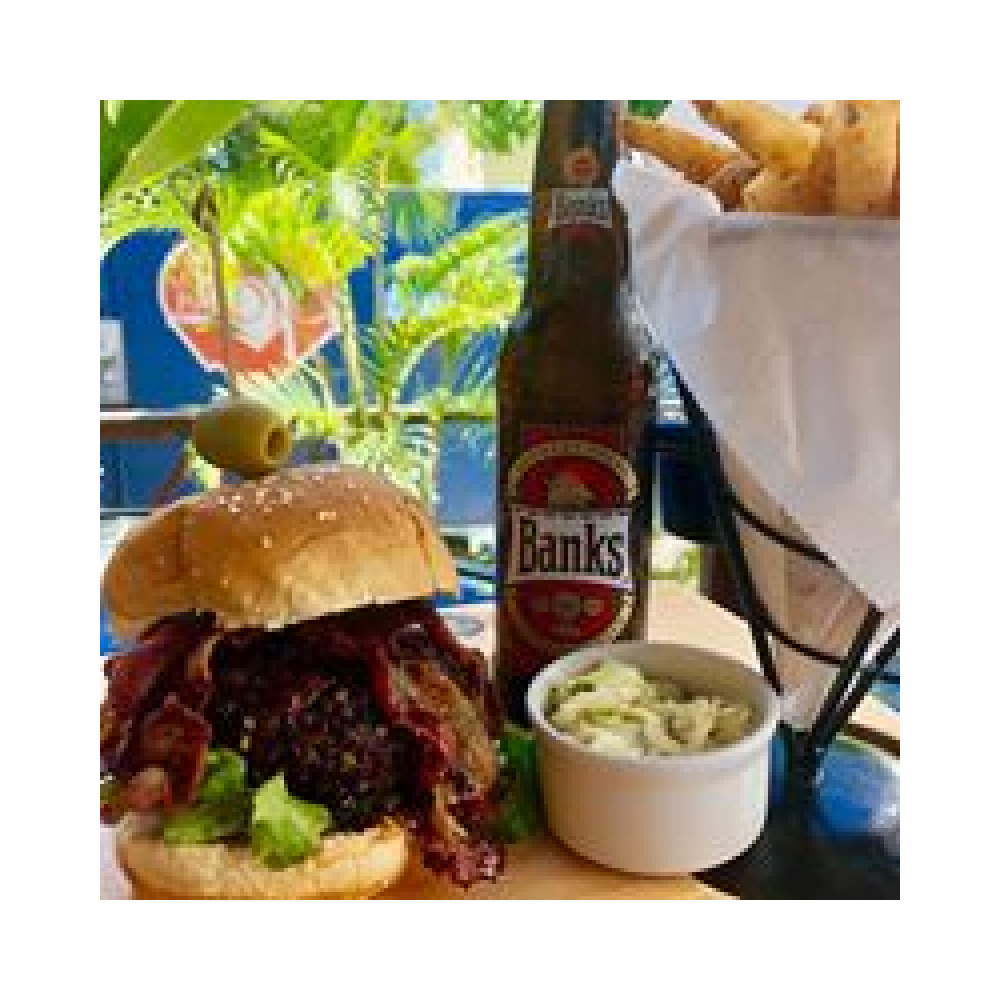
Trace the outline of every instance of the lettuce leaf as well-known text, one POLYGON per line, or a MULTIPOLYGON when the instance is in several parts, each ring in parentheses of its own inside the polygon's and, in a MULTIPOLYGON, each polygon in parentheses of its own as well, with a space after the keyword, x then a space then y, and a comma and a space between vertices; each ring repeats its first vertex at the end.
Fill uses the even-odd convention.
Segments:
POLYGON ((165 819, 162 834, 164 841, 169 844, 187 844, 213 842, 243 833, 247 830, 250 811, 250 797, 245 794, 227 801, 199 803, 173 811, 165 819))
POLYGON ((500 784, 503 794, 495 813, 492 833, 502 841, 513 842, 532 836, 542 828, 542 811, 535 742, 531 731, 506 722, 497 746, 500 758, 500 784))
POLYGON ((247 766, 241 755, 228 749, 222 748, 208 751, 206 768, 196 794, 196 801, 200 803, 221 803, 246 793, 246 784, 247 766))
MULTIPOLYGON (((322 835, 331 826, 331 814, 325 806, 307 802, 290 795, 280 774, 253 790, 247 785, 247 765, 241 755, 227 749, 213 749, 208 752, 205 772, 199 784, 193 804, 167 811, 161 834, 165 842, 172 845, 214 842, 236 836, 248 836, 254 856, 266 866, 280 868, 302 861, 318 849, 322 835)), ((101 806, 113 803, 119 791, 117 783, 110 779, 101 782, 101 806)))
POLYGON ((286 788, 283 775, 279 774, 260 786, 254 794, 250 824, 250 836, 253 855, 268 867, 280 868, 302 861, 318 849, 322 835, 331 825, 331 815, 326 807, 298 799, 290 795, 286 788))
POLYGON ((228 749, 216 749, 208 752, 205 772, 199 785, 193 805, 172 810, 166 814, 162 835, 167 844, 183 844, 211 842, 246 832, 249 824, 251 798, 246 782, 246 763, 240 755, 228 749))

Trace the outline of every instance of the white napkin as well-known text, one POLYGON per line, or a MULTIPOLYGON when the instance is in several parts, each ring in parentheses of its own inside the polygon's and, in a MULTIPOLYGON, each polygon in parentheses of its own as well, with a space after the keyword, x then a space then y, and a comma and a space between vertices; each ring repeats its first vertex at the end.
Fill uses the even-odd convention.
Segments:
MULTIPOLYGON (((771 508, 764 520, 823 549, 844 575, 839 582, 823 571, 786 558, 783 573, 773 573, 775 555, 758 552, 751 566, 766 602, 795 637, 838 649, 850 623, 863 617, 862 594, 898 622, 899 590, 899 223, 890 221, 723 214, 713 196, 657 164, 622 163, 615 174, 616 190, 629 218, 633 275, 639 299, 659 346, 666 350, 722 441, 727 473, 745 495, 762 486, 761 503, 771 508), (799 595, 789 604, 788 586, 799 595), (768 561, 773 571, 756 574, 768 561)), ((805 725, 818 706, 833 674, 796 655, 786 657, 781 679, 795 675, 797 695, 789 700, 788 713, 805 725)))

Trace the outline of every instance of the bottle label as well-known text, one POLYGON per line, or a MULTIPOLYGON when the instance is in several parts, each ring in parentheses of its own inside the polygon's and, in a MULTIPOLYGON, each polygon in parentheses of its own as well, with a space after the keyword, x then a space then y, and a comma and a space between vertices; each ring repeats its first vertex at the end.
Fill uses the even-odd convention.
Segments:
POLYGON ((548 226, 550 230, 565 226, 592 225, 611 228, 612 224, 610 193, 606 188, 557 188, 551 190, 548 226))
POLYGON ((631 589, 627 544, 628 530, 628 511, 550 512, 546 510, 513 505, 511 509, 512 550, 507 579, 512 582, 545 579, 579 580, 625 589, 631 589))
POLYGON ((630 562, 630 521, 639 490, 635 471, 621 449, 619 428, 530 428, 522 434, 523 451, 510 468, 506 490, 510 532, 502 608, 515 639, 515 669, 531 673, 553 656, 588 642, 614 640, 628 625, 634 605, 634 584, 630 562))

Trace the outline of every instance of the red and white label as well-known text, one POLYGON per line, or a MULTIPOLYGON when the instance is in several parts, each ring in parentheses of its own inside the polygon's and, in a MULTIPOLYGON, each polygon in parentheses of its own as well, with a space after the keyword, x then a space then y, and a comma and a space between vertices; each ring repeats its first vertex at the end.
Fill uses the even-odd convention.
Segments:
POLYGON ((522 436, 525 449, 509 470, 507 494, 510 529, 502 612, 518 637, 518 668, 531 673, 553 655, 592 641, 611 641, 627 627, 634 604, 629 532, 632 508, 638 497, 638 484, 634 469, 620 450, 619 428, 528 428, 522 436))
POLYGON ((594 583, 621 589, 631 589, 632 583, 629 564, 628 541, 629 510, 554 512, 519 506, 512 506, 511 547, 507 579, 510 583, 534 580, 569 580, 594 583))

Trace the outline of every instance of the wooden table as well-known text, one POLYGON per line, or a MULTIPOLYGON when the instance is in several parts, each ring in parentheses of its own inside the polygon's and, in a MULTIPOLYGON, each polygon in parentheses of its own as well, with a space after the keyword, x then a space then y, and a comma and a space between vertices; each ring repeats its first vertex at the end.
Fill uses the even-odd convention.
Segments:
POLYGON ((118 408, 101 407, 101 440, 150 439, 189 434, 195 420, 204 407, 199 404, 164 409, 118 408))
MULTIPOLYGON (((580 858, 545 835, 511 846, 506 871, 496 883, 485 883, 465 893, 416 866, 385 897, 400 899, 433 898, 616 899, 695 899, 724 898, 724 894, 690 877, 657 878, 633 876, 610 870, 580 858)), ((751 664, 756 660, 749 631, 741 620, 690 590, 669 581, 655 581, 651 592, 648 634, 650 638, 667 638, 684 644, 708 647, 751 664)), ((851 728, 898 754, 900 721, 895 713, 869 698, 852 717, 851 728)), ((101 828, 101 897, 109 900, 143 896, 128 881, 114 861, 111 831, 101 828)), ((474 617, 482 626, 480 633, 462 640, 491 654, 494 640, 492 604, 478 604, 445 609, 446 616, 474 617)))
MULTIPOLYGON (((201 403, 167 409, 152 409, 101 407, 101 441, 138 440, 155 440, 172 437, 190 438, 195 420, 205 407, 201 403)), ((182 482, 187 470, 187 456, 183 448, 176 458, 167 476, 157 489, 152 499, 152 506, 156 507, 170 500, 174 492, 182 482)))

